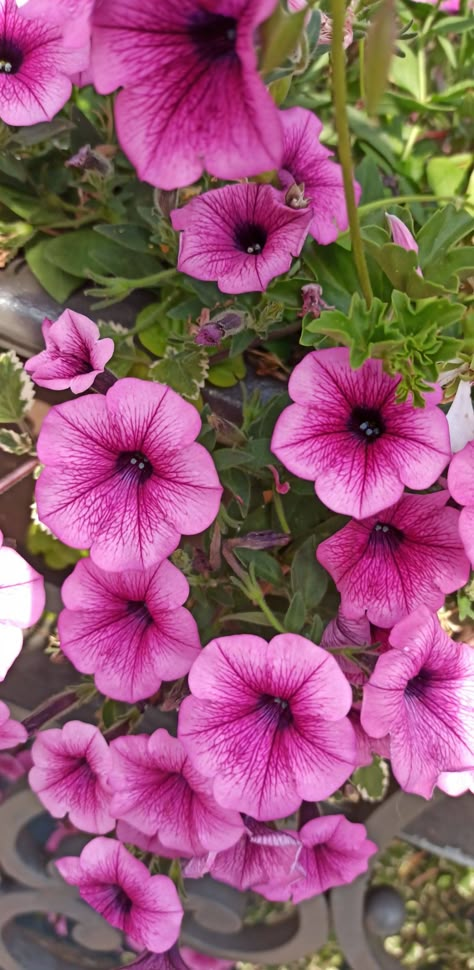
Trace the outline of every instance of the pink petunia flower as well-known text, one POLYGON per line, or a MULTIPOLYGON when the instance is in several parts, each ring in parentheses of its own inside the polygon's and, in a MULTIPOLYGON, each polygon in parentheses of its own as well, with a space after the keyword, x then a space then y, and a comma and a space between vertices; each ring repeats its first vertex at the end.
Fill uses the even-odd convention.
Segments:
POLYGON ((0 750, 3 750, 15 747, 19 744, 26 742, 28 736, 26 730, 22 724, 10 717, 10 713, 9 709, 5 703, 0 700, 0 750))
POLYGON ((56 861, 56 866, 67 883, 77 886, 81 897, 113 926, 121 930, 153 953, 166 952, 178 939, 183 915, 183 910, 174 884, 166 875, 151 876, 145 865, 131 855, 122 844, 113 839, 98 837, 89 842, 82 851, 80 857, 65 857, 56 861))
POLYGON ((178 269, 198 279, 216 281, 223 293, 242 293, 252 291, 264 291, 273 278, 290 270, 292 256, 299 256, 307 234, 311 216, 308 210, 294 210, 284 204, 279 194, 272 186, 253 183, 241 183, 208 192, 194 198, 184 207, 174 210, 171 215, 173 227, 181 232, 178 265, 178 269))
MULTIPOLYGON (((407 251, 413 251, 418 254, 419 248, 417 242, 408 228, 403 221, 396 216, 388 213, 384 213, 389 224, 390 232, 394 243, 407 251)), ((424 276, 419 265, 416 269, 418 276, 424 276)))
POLYGON ((436 617, 424 606, 394 626, 390 636, 391 649, 379 658, 374 672, 364 688, 361 719, 363 728, 374 738, 390 734, 390 757, 394 775, 404 790, 429 798, 441 772, 474 769, 474 655, 472 649, 465 644, 455 642, 442 630, 436 617))
MULTIPOLYGON (((321 646, 329 650, 340 647, 349 646, 360 646, 367 645, 370 651, 371 637, 370 624, 366 616, 355 619, 348 619, 339 608, 335 617, 327 625, 321 637, 321 646)), ((357 663, 349 657, 341 653, 334 653, 335 658, 344 674, 351 684, 355 686, 361 686, 368 677, 357 663)))
MULTIPOLYGON (((325 245, 335 241, 340 233, 348 228, 348 222, 341 167, 331 159, 334 153, 319 143, 319 137, 324 125, 312 112, 300 106, 281 111, 284 139, 283 159, 278 174, 283 188, 287 191, 295 184, 304 184, 304 195, 309 201, 309 207, 306 211, 311 213, 312 218, 308 232, 321 244, 325 245)), ((357 203, 361 194, 360 186, 354 182, 357 203)))
POLYGON ((62 586, 62 597, 66 608, 59 614, 58 627, 61 649, 80 672, 94 675, 97 688, 111 698, 134 703, 155 694, 163 681, 171 681, 187 674, 201 648, 197 624, 189 611, 182 606, 189 596, 189 585, 183 574, 168 560, 146 569, 111 573, 102 571, 89 558, 80 561, 62 586))
POLYGON ((295 904, 320 894, 334 887, 351 883, 356 877, 367 870, 369 857, 377 852, 377 846, 367 838, 367 833, 364 825, 351 822, 342 815, 334 814, 313 819, 305 824, 297 834, 302 846, 299 861, 303 874, 293 883, 284 880, 280 886, 276 885, 268 891, 268 898, 280 901, 292 899, 295 904))
POLYGON ((202 652, 191 669, 188 682, 193 696, 184 699, 180 709, 178 734, 197 769, 214 780, 214 795, 221 805, 247 813, 260 821, 283 817, 297 809, 303 799, 311 801, 328 797, 347 779, 355 763, 355 741, 353 731, 346 717, 351 705, 351 689, 334 658, 303 637, 291 633, 275 636, 269 643, 254 635, 228 636, 212 641, 202 652))
POLYGON ((208 873, 216 880, 232 886, 242 891, 252 889, 267 897, 268 887, 275 885, 290 884, 300 878, 303 871, 298 863, 301 847, 297 833, 280 831, 246 816, 244 833, 239 841, 227 850, 192 859, 184 865, 183 875, 187 878, 199 878, 208 873))
POLYGON ((18 9, 15 0, 0 0, 0 119, 8 125, 30 125, 51 120, 67 101, 72 91, 71 75, 87 66, 88 53, 84 48, 72 51, 64 47, 61 31, 56 27, 50 26, 39 19, 27 20, 18 9))
POLYGON ((91 25, 90 21, 95 0, 29 0, 21 6, 21 12, 26 18, 36 19, 61 28, 62 32, 62 41, 64 48, 84 48, 89 49, 90 43, 91 25))
POLYGON ((474 793, 474 770, 470 771, 466 771, 446 772, 442 772, 437 779, 436 786, 441 790, 452 797, 457 797, 467 792, 474 793))
POLYGON ((105 395, 88 396, 53 407, 44 421, 38 442, 38 457, 45 467, 35 487, 39 517, 63 542, 75 548, 91 548, 92 561, 101 568, 112 571, 145 568, 166 558, 178 545, 182 534, 196 534, 207 528, 216 517, 222 491, 212 458, 204 447, 194 442, 201 424, 197 410, 167 386, 132 378, 125 378, 116 382, 105 395))
POLYGON ((469 441, 463 449, 455 454, 450 464, 448 472, 448 485, 449 491, 454 500, 464 507, 461 511, 459 518, 459 531, 467 556, 474 567, 474 441, 469 441))
POLYGON ((341 608, 348 618, 353 619, 366 615, 371 622, 382 627, 390 627, 424 603, 434 612, 443 605, 445 595, 458 589, 467 582, 469 575, 469 563, 462 547, 458 532, 459 511, 445 506, 450 496, 445 489, 431 494, 404 495, 398 503, 378 514, 359 521, 353 519, 341 530, 318 546, 317 558, 332 576, 341 595, 341 608))
POLYGON ((179 740, 170 736, 166 730, 160 728, 150 736, 142 735, 117 738, 111 745, 113 765, 109 780, 113 793, 111 808, 116 817, 127 821, 146 835, 158 835, 160 842, 184 855, 198 855, 227 848, 237 842, 244 830, 241 816, 236 812, 224 809, 218 805, 212 794, 212 783, 193 767, 179 740))
POLYGON ((451 447, 453 454, 463 449, 468 442, 474 440, 474 410, 471 398, 471 383, 468 381, 460 380, 453 400, 447 413, 447 419, 449 427, 451 447))
POLYGON ((114 341, 110 338, 100 338, 100 332, 95 323, 86 316, 66 309, 55 323, 47 318, 43 322, 42 331, 46 346, 45 350, 30 358, 25 364, 25 368, 37 385, 54 390, 63 390, 69 388, 76 394, 82 393, 91 387, 97 375, 103 372, 107 363, 114 353, 114 341))
POLYGON ((293 370, 288 387, 293 403, 277 419, 271 443, 272 450, 288 470, 304 479, 314 480, 317 495, 331 510, 361 518, 373 515, 397 501, 402 495, 404 486, 422 490, 432 485, 448 463, 450 456, 449 430, 445 415, 437 406, 441 396, 438 388, 426 395, 424 408, 415 408, 411 402, 398 403, 395 396, 400 379, 384 373, 381 360, 368 360, 357 370, 350 368, 348 348, 332 348, 309 353, 293 370))
POLYGON ((272 12, 275 0, 236 0, 230 5, 220 0, 204 5, 195 0, 143 0, 138 7, 125 0, 104 0, 96 6, 93 37, 93 69, 96 88, 103 95, 123 86, 114 106, 119 141, 141 178, 165 189, 185 186, 199 179, 204 168, 221 179, 235 179, 274 169, 281 161, 282 139, 278 110, 258 74, 254 42, 256 29, 272 12))
POLYGON ((4 680, 8 671, 21 651, 23 640, 22 630, 34 624, 41 617, 45 604, 44 578, 34 569, 14 550, 3 545, 3 535, 0 531, 0 681, 4 680))
POLYGON ((118 819, 116 829, 116 836, 122 843, 134 846, 142 850, 143 852, 171 859, 178 858, 188 858, 187 854, 177 850, 165 847, 157 835, 146 835, 134 826, 129 823, 118 819))
MULTIPOLYGON (((184 963, 184 952, 191 954, 195 952, 184 947, 179 950, 176 944, 167 951, 163 953, 155 953, 145 952, 138 956, 136 960, 126 965, 128 970, 190 970, 191 966, 194 970, 227 970, 234 965, 230 962, 214 960, 213 958, 202 957, 203 962, 199 965, 190 963, 188 959, 184 963)), ((116 970, 124 970, 123 963, 120 968, 116 968, 116 970)))
POLYGON ((111 769, 111 757, 107 743, 97 727, 74 719, 59 729, 46 730, 38 734, 32 748, 33 766, 29 774, 29 784, 49 813, 56 818, 63 818, 67 813, 72 824, 83 831, 101 835, 113 830, 116 821, 110 810, 110 791, 107 784, 107 777, 111 769))
POLYGON ((180 950, 181 955, 188 969, 189 970, 230 970, 234 965, 235 961, 225 960, 219 959, 196 951, 188 947, 183 946, 180 950))

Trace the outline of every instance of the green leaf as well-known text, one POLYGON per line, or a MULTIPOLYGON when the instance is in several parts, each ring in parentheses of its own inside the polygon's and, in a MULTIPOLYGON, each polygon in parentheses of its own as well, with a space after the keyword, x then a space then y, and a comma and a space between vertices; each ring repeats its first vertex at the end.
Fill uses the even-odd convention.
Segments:
POLYGON ((21 218, 33 225, 49 226, 55 223, 59 217, 63 217, 64 213, 54 205, 54 198, 49 198, 48 203, 21 191, 0 184, 0 202, 21 218))
POLYGON ((315 614, 312 619, 311 625, 305 634, 306 637, 314 643, 320 644, 322 634, 324 629, 324 625, 320 616, 315 614))
POLYGON ((284 619, 284 626, 286 631, 293 633, 300 633, 304 625, 305 619, 305 603, 301 592, 299 591, 294 593, 284 619))
POLYGON ((428 161, 427 168, 427 179, 431 189, 435 194, 447 196, 454 195, 460 192, 474 161, 474 157, 469 153, 460 154, 445 156, 437 156, 428 161))
POLYGON ((239 355, 213 365, 212 358, 210 360, 211 364, 208 375, 208 382, 218 387, 232 387, 245 377, 246 371, 246 367, 242 355, 239 355))
POLYGON ((94 225, 94 231, 127 249, 140 253, 145 253, 149 255, 153 248, 150 242, 150 236, 148 231, 142 227, 127 224, 123 225, 107 225, 94 225))
POLYGON ((120 245, 88 228, 83 228, 71 233, 66 233, 51 240, 46 255, 51 263, 65 272, 85 279, 90 278, 90 271, 105 271, 126 280, 134 280, 159 271, 159 264, 156 258, 138 253, 134 254, 120 245))
POLYGON ((317 342, 314 335, 323 333, 337 343, 342 343, 349 347, 351 352, 351 366, 357 368, 369 357, 380 357, 388 355, 396 342, 398 335, 392 324, 384 319, 387 305, 375 297, 369 309, 362 297, 355 293, 347 315, 337 310, 323 312, 318 320, 303 321, 303 333, 300 341, 306 346, 312 346, 317 342))
POLYGON ((214 454, 214 461, 218 472, 228 468, 234 468, 249 465, 251 460, 249 454, 245 451, 235 448, 219 448, 214 454))
POLYGON ((234 551, 237 556, 244 565, 249 566, 253 563, 253 568, 257 577, 261 580, 267 582, 276 587, 280 586, 282 581, 282 573, 280 564, 274 557, 264 550, 253 550, 242 548, 237 546, 234 551))
POLYGON ((360 287, 351 252, 336 243, 326 246, 320 246, 315 243, 305 246, 304 255, 304 260, 315 275, 316 281, 322 286, 323 298, 328 304, 333 305, 346 312, 349 308, 352 294, 360 292, 360 287))
POLYGON ((51 143, 51 141, 61 135, 74 129, 74 124, 65 118, 58 117, 49 122, 42 122, 26 127, 21 127, 14 133, 14 141, 24 147, 31 147, 46 141, 51 143))
POLYGON ((402 247, 391 242, 379 247, 366 239, 365 246, 371 256, 382 269, 395 289, 405 292, 410 298, 415 300, 428 298, 432 296, 440 295, 445 292, 445 288, 422 277, 416 271, 418 264, 418 254, 411 250, 406 250, 402 247))
POLYGON ((21 434, 6 428, 0 427, 0 450, 17 455, 34 454, 34 448, 32 440, 29 434, 21 433, 21 434))
MULTIPOLYGON (((360 206, 381 199, 386 196, 386 189, 384 185, 377 165, 374 159, 369 156, 365 156, 362 161, 357 167, 355 171, 355 176, 362 189, 362 193, 360 201, 360 206)), ((391 200, 387 199, 387 203, 391 200)))
POLYGON ((272 14, 260 27, 261 50, 260 69, 263 75, 267 75, 276 68, 283 64, 286 60, 295 50, 302 35, 307 12, 306 7, 296 12, 291 14, 284 10, 281 4, 278 2, 272 14))
POLYGON ((0 423, 15 423, 23 418, 26 413, 30 410, 35 396, 33 383, 23 367, 22 363, 14 351, 8 351, 0 354, 0 423))
POLYGON ((251 494, 251 478, 242 469, 236 468, 230 468, 220 473, 220 479, 222 485, 231 492, 235 500, 242 518, 245 518, 248 512, 251 494))
POLYGON ((393 58, 389 74, 391 82, 406 91, 419 102, 423 102, 420 74, 420 67, 418 59, 412 48, 405 42, 399 40, 396 45, 403 53, 404 57, 397 57, 393 58))
POLYGON ((245 611, 231 614, 221 617, 220 622, 223 623, 240 623, 240 622, 252 624, 258 626, 273 628, 272 622, 263 614, 257 611, 245 611))
POLYGON ((363 800, 369 802, 377 802, 382 800, 387 792, 390 778, 390 773, 387 764, 376 755, 371 765, 358 768, 352 775, 350 780, 357 789, 363 800))
POLYGON ((302 544, 295 554, 291 568, 291 588, 294 593, 300 593, 306 610, 311 611, 317 606, 325 595, 328 583, 328 574, 319 563, 316 558, 316 540, 312 535, 302 544))
POLYGON ((152 379, 168 385, 187 399, 196 400, 199 396, 200 390, 204 385, 209 365, 209 357, 198 347, 177 352, 170 348, 166 351, 166 356, 152 365, 149 372, 152 379))
POLYGON ((436 273, 434 269, 438 263, 443 261, 448 251, 459 241, 474 230, 474 217, 464 209, 458 210, 453 204, 449 204, 445 208, 437 210, 422 227, 417 237, 419 248, 419 257, 420 263, 427 274, 436 278, 436 273))
POLYGON ((31 271, 49 295, 53 297, 58 303, 64 303, 68 298, 81 284, 81 279, 62 270, 51 263, 47 257, 48 248, 54 240, 44 239, 27 248, 25 255, 26 261, 31 271))
POLYGON ((47 566, 52 569, 58 570, 62 570, 77 563, 82 558, 87 557, 87 552, 80 550, 70 548, 57 539, 40 523, 33 522, 29 524, 26 540, 26 544, 29 551, 35 555, 42 555, 47 566))
POLYGON ((394 0, 384 0, 377 9, 366 36, 365 67, 366 107, 369 115, 375 114, 381 98, 387 86, 391 62, 393 56, 395 41, 397 34, 394 0))

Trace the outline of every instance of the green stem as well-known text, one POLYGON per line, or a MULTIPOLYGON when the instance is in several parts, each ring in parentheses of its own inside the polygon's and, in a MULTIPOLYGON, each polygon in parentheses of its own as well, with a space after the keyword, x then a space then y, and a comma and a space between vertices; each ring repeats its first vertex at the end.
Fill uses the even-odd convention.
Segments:
POLYGON ((249 595, 254 603, 259 607, 261 611, 266 617, 272 625, 279 633, 283 633, 287 632, 283 626, 274 614, 268 605, 263 594, 258 586, 256 585, 249 588, 249 595))
POLYGON ((278 520, 283 532, 287 534, 287 535, 291 535, 291 529, 288 523, 285 513, 282 500, 280 495, 274 487, 273 492, 273 500, 275 511, 277 515, 278 520))
POLYGON ((169 279, 175 278, 178 276, 178 272, 174 267, 151 275, 140 278, 139 279, 127 280, 127 282, 133 289, 145 287, 153 286, 169 279))
POLYGON ((360 206, 358 211, 361 216, 376 210, 382 208, 395 204, 418 202, 416 203, 429 202, 440 202, 438 201, 454 202, 459 201, 459 197, 455 196, 442 196, 430 194, 424 195, 403 195, 385 198, 373 201, 360 206))
POLYGON ((331 0, 331 8, 333 23, 333 29, 331 49, 332 57, 332 83, 335 114, 335 125, 338 137, 338 152, 343 174, 344 190, 350 230, 351 241, 356 269, 366 304, 370 307, 373 296, 362 240, 354 191, 351 146, 346 104, 347 99, 345 65, 345 53, 343 45, 345 14, 345 0, 331 0))

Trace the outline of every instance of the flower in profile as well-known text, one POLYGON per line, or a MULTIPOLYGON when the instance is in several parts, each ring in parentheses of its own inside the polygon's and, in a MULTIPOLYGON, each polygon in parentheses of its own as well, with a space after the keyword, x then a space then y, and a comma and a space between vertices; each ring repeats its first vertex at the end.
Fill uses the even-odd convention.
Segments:
POLYGON ((405 486, 414 489, 425 489, 433 484, 446 466, 450 457, 449 431, 445 415, 437 406, 441 396, 437 389, 425 395, 425 408, 415 408, 410 401, 396 402, 396 393, 400 379, 384 373, 381 360, 368 359, 358 370, 351 369, 348 348, 332 348, 309 353, 293 370, 288 387, 293 403, 281 413, 276 423, 270 448, 289 471, 303 479, 314 480, 317 495, 331 510, 361 518, 370 516, 386 508, 401 497, 405 486))
POLYGON ((178 265, 179 270, 201 280, 216 281, 221 291, 227 293, 243 293, 251 291, 264 291, 273 278, 290 270, 292 256, 299 256, 306 237, 311 217, 308 210, 295 210, 285 205, 277 191, 269 185, 250 183, 240 183, 207 192, 193 198, 188 204, 172 213, 173 228, 181 231, 178 265))
POLYGON ((200 649, 199 633, 196 622, 189 611, 182 606, 189 596, 189 586, 185 577, 173 564, 166 560, 145 570, 134 570, 111 573, 103 571, 88 558, 80 561, 62 586, 62 598, 66 608, 59 614, 58 627, 61 649, 79 672, 94 675, 97 688, 108 697, 131 703, 149 697, 157 691, 163 681, 171 681, 187 674, 200 649))
POLYGON ((10 748, 15 747, 19 744, 26 742, 28 736, 26 730, 22 724, 10 717, 10 713, 9 709, 5 703, 0 700, 0 750, 4 750, 10 748))
POLYGON ((203 446, 194 442, 201 424, 197 410, 167 386, 133 378, 124 378, 116 382, 105 395, 91 395, 53 407, 44 421, 38 442, 38 457, 45 467, 36 485, 36 497, 40 519, 65 543, 75 548, 91 548, 92 561, 104 570, 115 571, 145 568, 164 559, 177 548, 182 533, 195 534, 207 528, 216 517, 222 491, 212 458, 203 446))
POLYGON ((185 855, 201 855, 209 851, 224 849, 238 841, 243 831, 243 821, 237 812, 226 810, 218 805, 212 794, 212 783, 192 766, 179 740, 170 736, 166 730, 159 729, 150 736, 139 735, 116 738, 111 745, 113 765, 109 780, 113 792, 111 806, 115 817, 126 821, 146 835, 157 835, 162 844, 185 855))
POLYGON ((295 882, 285 881, 269 890, 268 898, 280 901, 292 899, 295 904, 320 894, 334 887, 350 883, 359 875, 367 870, 369 857, 377 852, 377 846, 367 838, 367 833, 364 825, 351 822, 342 815, 333 814, 313 819, 305 824, 296 834, 302 845, 299 861, 299 865, 303 872, 295 882))
POLYGON ((72 91, 71 74, 86 67, 88 56, 87 49, 68 50, 64 47, 61 30, 45 23, 40 19, 26 20, 13 0, 0 0, 0 119, 7 124, 16 126, 29 125, 51 120, 67 101, 72 91))
POLYGON ((474 440, 474 410, 471 398, 471 383, 468 381, 460 380, 453 400, 447 413, 447 418, 450 434, 451 449, 454 454, 463 449, 468 442, 474 440))
POLYGON ((89 49, 91 28, 90 20, 95 0, 48 0, 29 0, 21 6, 21 13, 27 18, 36 19, 61 28, 62 34, 62 43, 65 48, 84 48, 89 49))
POLYGON ((281 161, 282 139, 279 114, 257 71, 255 36, 258 25, 273 13, 274 0, 238 0, 230 5, 218 0, 203 5, 199 0, 188 0, 184 5, 160 0, 144 0, 138 7, 124 0, 104 0, 95 7, 92 58, 95 86, 102 95, 123 86, 115 105, 116 128, 121 145, 135 167, 140 178, 167 190, 188 185, 199 179, 204 169, 221 179, 235 179, 274 169, 281 161))
POLYGON ((29 784, 49 813, 55 818, 62 818, 67 814, 72 824, 83 831, 101 835, 111 831, 115 825, 115 820, 110 811, 110 792, 106 780, 111 768, 111 757, 107 743, 97 727, 80 721, 72 720, 59 729, 46 730, 38 734, 32 748, 33 766, 29 774, 29 784))
POLYGON ((22 630, 34 624, 41 616, 45 603, 44 578, 24 560, 15 550, 3 545, 3 535, 0 531, 0 681, 4 680, 8 671, 21 651, 23 640, 22 630))
POLYGON ((232 886, 241 891, 254 890, 265 896, 268 886, 292 883, 301 876, 303 870, 298 864, 301 847, 297 833, 286 832, 272 828, 266 824, 244 816, 245 830, 239 841, 233 846, 223 851, 190 860, 184 867, 185 878, 199 878, 207 873, 211 874, 214 879, 232 886))
POLYGON ((178 734, 197 769, 214 780, 214 796, 225 807, 244 812, 262 821, 286 816, 298 808, 304 798, 311 801, 328 797, 347 779, 355 763, 355 741, 353 731, 346 717, 351 705, 351 690, 335 659, 327 652, 301 636, 289 633, 276 636, 269 643, 254 635, 227 636, 214 640, 203 650, 191 669, 188 682, 193 696, 185 698, 180 708, 178 734))
POLYGON ((65 857, 56 861, 56 866, 67 883, 77 886, 81 897, 113 926, 123 931, 140 945, 154 953, 162 953, 170 949, 178 938, 183 915, 183 910, 174 884, 167 876, 159 875, 151 876, 145 865, 130 854, 121 843, 113 839, 98 837, 89 842, 82 851, 80 857, 65 857))
POLYGON ((462 547, 458 532, 459 511, 445 506, 450 496, 445 489, 434 493, 418 495, 406 494, 394 505, 380 513, 359 521, 353 519, 341 530, 318 546, 316 555, 319 561, 331 575, 341 595, 341 609, 348 618, 354 619, 367 614, 369 621, 381 627, 389 627, 424 604, 434 612, 442 606, 446 594, 455 591, 467 582, 469 575, 469 563, 462 547))
POLYGON ((461 511, 459 519, 459 532, 467 555, 472 565, 474 565, 474 441, 469 441, 463 449, 455 454, 450 464, 448 472, 448 485, 449 491, 454 500, 464 507, 461 511))
POLYGON ((424 606, 394 626, 390 636, 391 649, 379 658, 373 674, 364 688, 361 719, 363 728, 374 738, 390 734, 390 756, 393 773, 404 790, 429 799, 441 773, 474 768, 474 653, 468 645, 452 641, 443 630, 436 617, 424 606))
MULTIPOLYGON (((306 212, 312 214, 308 231, 319 243, 325 245, 335 241, 340 233, 348 228, 348 222, 341 167, 332 160, 332 152, 320 144, 319 138, 323 127, 322 122, 309 110, 299 107, 294 107, 280 112, 284 138, 283 158, 278 173, 281 184, 286 192, 294 185, 304 185, 304 194, 309 200, 309 207, 306 212)), ((360 186, 354 182, 357 203, 361 193, 360 186)))
MULTIPOLYGON (((384 213, 389 224, 390 232, 394 243, 407 251, 413 251, 418 254, 419 248, 417 242, 408 228, 402 220, 396 216, 389 213, 384 213)), ((416 271, 419 276, 423 276, 421 269, 418 265, 416 271)))
POLYGON ((100 333, 96 324, 87 317, 79 313, 66 309, 55 322, 47 318, 43 322, 42 331, 46 346, 45 350, 30 358, 25 364, 25 368, 37 385, 54 390, 63 390, 69 388, 76 394, 82 393, 91 387, 97 375, 104 371, 106 364, 114 354, 114 341, 110 338, 100 338, 100 333))

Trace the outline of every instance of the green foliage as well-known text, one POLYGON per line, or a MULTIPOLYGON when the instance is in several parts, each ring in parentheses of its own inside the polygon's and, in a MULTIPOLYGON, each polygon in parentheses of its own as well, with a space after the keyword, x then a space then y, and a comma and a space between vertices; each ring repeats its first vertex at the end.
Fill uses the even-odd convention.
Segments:
POLYGON ((176 352, 173 348, 168 348, 165 356, 150 367, 149 372, 150 378, 159 382, 167 384, 186 398, 193 400, 197 400, 204 385, 208 371, 209 361, 207 354, 197 347, 176 352))
POLYGON ((351 782, 355 787, 364 801, 373 802, 377 802, 382 800, 387 792, 390 778, 389 770, 387 764, 379 756, 374 756, 372 764, 358 768, 351 776, 351 782))
POLYGON ((33 454, 34 450, 34 446, 30 435, 26 433, 18 433, 8 428, 0 427, 0 451, 6 452, 20 456, 27 454, 33 454))
POLYGON ((26 542, 28 550, 34 555, 41 555, 44 559, 46 566, 51 569, 62 570, 68 567, 76 564, 79 560, 87 555, 86 551, 77 550, 67 546, 51 534, 41 523, 33 521, 29 525, 26 542))
POLYGON ((21 420, 30 409, 34 399, 34 390, 32 381, 26 373, 20 360, 12 350, 0 354, 0 423, 15 423, 21 420))

